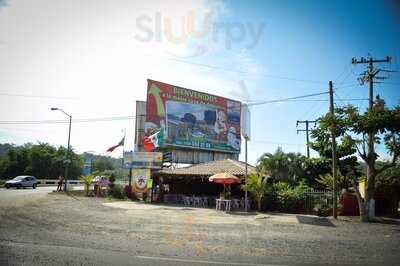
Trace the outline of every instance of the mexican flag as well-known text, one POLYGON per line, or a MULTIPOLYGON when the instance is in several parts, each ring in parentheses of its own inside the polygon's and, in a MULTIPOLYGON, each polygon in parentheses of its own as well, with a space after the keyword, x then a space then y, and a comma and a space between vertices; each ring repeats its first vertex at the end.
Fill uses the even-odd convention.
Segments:
POLYGON ((157 132, 152 135, 145 137, 144 137, 142 142, 146 151, 151 152, 162 145, 164 141, 164 134, 162 128, 161 130, 157 132))
POLYGON ((117 145, 111 146, 111 147, 107 149, 107 152, 111 152, 118 147, 123 146, 124 144, 125 136, 117 145))

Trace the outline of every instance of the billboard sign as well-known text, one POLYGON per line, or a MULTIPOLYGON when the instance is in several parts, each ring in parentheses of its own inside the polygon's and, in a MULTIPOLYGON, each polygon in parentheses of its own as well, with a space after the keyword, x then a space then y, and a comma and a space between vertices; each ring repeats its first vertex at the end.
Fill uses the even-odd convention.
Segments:
POLYGON ((124 168, 128 169, 131 168, 142 168, 157 169, 161 169, 162 167, 163 154, 160 152, 137 152, 128 151, 124 152, 124 168))
POLYGON ((241 135, 240 125, 241 115, 241 103, 237 101, 201 92, 175 86, 148 79, 148 84, 146 114, 145 135, 149 136, 160 130, 164 130, 164 145, 195 149, 209 150, 223 152, 240 153, 241 135))

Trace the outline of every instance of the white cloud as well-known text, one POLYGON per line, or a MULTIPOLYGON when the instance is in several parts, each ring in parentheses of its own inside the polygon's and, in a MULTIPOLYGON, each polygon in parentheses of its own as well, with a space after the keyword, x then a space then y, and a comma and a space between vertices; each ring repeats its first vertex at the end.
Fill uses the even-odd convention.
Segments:
MULTIPOLYGON (((135 39, 136 19, 140 16, 146 15, 152 17, 158 12, 167 17, 175 18, 186 16, 189 11, 195 10, 199 14, 218 9, 218 14, 228 11, 222 2, 160 1, 148 1, 145 5, 136 1, 55 1, 50 0, 32 1, 15 0, 2 7, 0 14, 0 33, 2 44, 0 48, 0 73, 1 93, 62 97, 69 97, 75 99, 58 99, 0 96, 0 120, 33 120, 64 119, 63 114, 49 111, 51 106, 59 107, 72 114, 74 118, 104 117, 134 115, 135 100, 144 100, 146 93, 146 79, 150 78, 182 86, 229 97, 233 88, 238 88, 238 79, 231 79, 232 74, 182 63, 161 59, 174 53, 188 56, 194 53, 195 46, 190 42, 179 45, 164 41, 140 42, 135 39)), ((91 150, 101 153, 120 140, 122 128, 127 128, 127 148, 133 148, 134 120, 109 122, 73 124, 71 140, 71 144, 80 152, 91 150)), ((55 125, 36 125, 12 126, 0 125, 0 136, 2 140, 14 141, 20 144, 26 141, 44 141, 59 145, 65 145, 67 128, 67 124, 55 125)), ((239 65, 244 64, 252 71, 257 71, 257 65, 248 54, 243 53, 232 59, 239 65)), ((212 46, 214 52, 223 47, 212 46)), ((219 15, 214 19, 222 19, 219 15)))

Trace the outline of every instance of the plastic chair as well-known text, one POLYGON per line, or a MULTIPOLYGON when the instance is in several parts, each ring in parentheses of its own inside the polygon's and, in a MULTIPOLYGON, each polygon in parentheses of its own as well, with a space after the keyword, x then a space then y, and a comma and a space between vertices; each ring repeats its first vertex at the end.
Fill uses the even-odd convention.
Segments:
POLYGON ((194 197, 193 200, 193 206, 196 207, 201 207, 202 205, 202 203, 201 198, 197 197, 194 197))
POLYGON ((238 199, 232 199, 232 208, 237 209, 239 209, 241 204, 240 205, 241 201, 238 199))

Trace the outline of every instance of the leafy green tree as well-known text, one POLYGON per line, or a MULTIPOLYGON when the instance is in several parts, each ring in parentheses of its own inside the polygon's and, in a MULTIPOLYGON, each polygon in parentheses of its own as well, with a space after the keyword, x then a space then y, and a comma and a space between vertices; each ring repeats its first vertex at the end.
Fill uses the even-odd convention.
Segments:
POLYGON ((4 143, 0 143, 0 158, 7 155, 9 150, 15 148, 15 145, 14 144, 4 143))
POLYGON ((46 143, 40 143, 37 145, 33 145, 30 150, 30 156, 31 160, 30 165, 30 169, 33 175, 34 175, 38 178, 49 178, 54 167, 53 164, 54 160, 54 156, 56 152, 56 148, 46 143))
POLYGON ((30 163, 30 156, 29 149, 28 145, 25 145, 21 147, 17 147, 9 150, 7 156, 8 165, 4 172, 4 176, 8 178, 14 177, 18 175, 25 174, 31 174, 30 163))
MULTIPOLYGON (((35 145, 29 143, 22 146, 12 146, 8 151, 6 156, 0 157, 0 173, 3 178, 10 178, 19 175, 33 175, 39 178, 56 178, 64 173, 65 169, 65 161, 67 153, 67 149, 63 147, 59 147, 57 148, 49 144, 40 142, 35 145)), ((71 150, 70 155, 71 162, 69 166, 69 178, 74 179, 80 176, 83 163, 81 158, 71 150)))
POLYGON ((108 170, 114 170, 115 168, 114 162, 113 158, 109 157, 101 156, 96 156, 93 160, 93 171, 98 171, 102 172, 108 170))
MULTIPOLYGON (((71 161, 69 165, 69 179, 78 179, 82 172, 83 164, 83 158, 79 155, 74 152, 72 148, 71 148, 69 156, 69 158, 71 161)), ((61 146, 57 149, 57 153, 56 160, 58 164, 53 170, 54 172, 59 171, 62 169, 62 174, 64 173, 65 169, 65 160, 67 157, 67 148, 61 146)))
POLYGON ((322 185, 316 181, 320 175, 324 175, 330 171, 330 159, 322 157, 320 158, 308 158, 298 153, 285 153, 280 147, 273 153, 265 153, 258 159, 257 168, 260 173, 271 177, 276 181, 283 181, 291 183, 293 185, 298 182, 303 181, 309 186, 318 188, 322 185))
POLYGON ((382 191, 385 195, 389 195, 391 202, 390 206, 391 208, 390 213, 397 216, 399 215, 398 210, 398 206, 400 198, 400 163, 398 163, 393 167, 389 168, 377 175, 377 181, 376 185, 378 190, 382 191))
POLYGON ((302 172, 300 176, 299 174, 299 181, 303 181, 309 186, 315 188, 321 188, 322 184, 318 182, 319 177, 328 173, 331 171, 331 160, 323 157, 319 157, 321 158, 304 158, 304 161, 302 165, 302 172))
POLYGON ((315 149, 323 156, 328 157, 331 152, 331 146, 329 142, 329 135, 332 127, 339 143, 337 151, 339 162, 339 168, 342 174, 351 178, 353 187, 357 196, 359 203, 361 220, 366 221, 373 220, 375 211, 373 202, 375 192, 377 175, 394 166, 400 154, 400 106, 390 109, 386 107, 380 100, 372 109, 362 113, 355 107, 350 105, 345 107, 335 108, 335 116, 328 114, 319 119, 318 128, 312 132, 312 137, 316 139, 312 146, 315 149), (358 171, 358 164, 355 152, 366 163, 366 174, 367 188, 364 199, 361 194, 358 188, 358 179, 360 175, 358 171), (378 155, 374 149, 374 143, 380 143, 383 142, 392 157, 390 162, 380 168, 377 163, 378 155))

